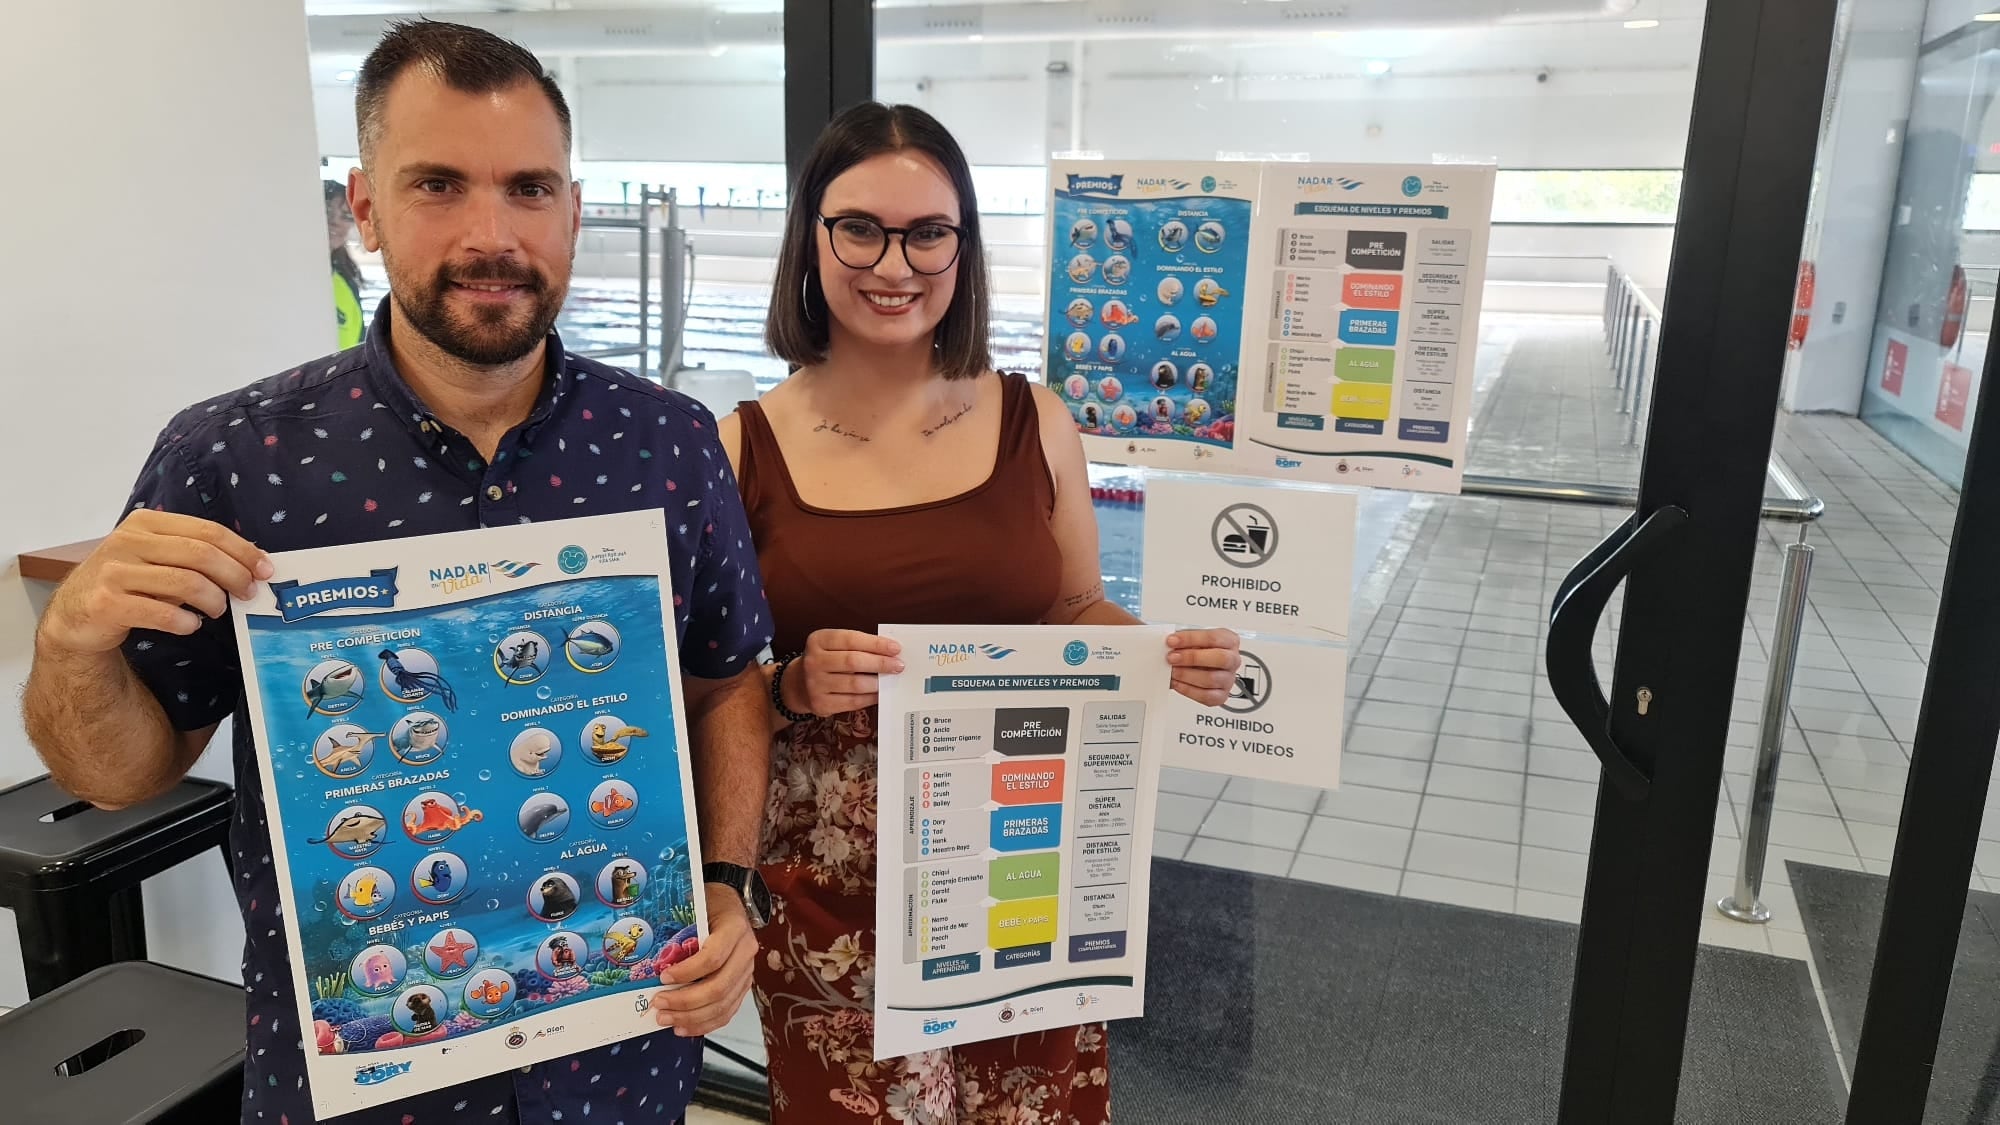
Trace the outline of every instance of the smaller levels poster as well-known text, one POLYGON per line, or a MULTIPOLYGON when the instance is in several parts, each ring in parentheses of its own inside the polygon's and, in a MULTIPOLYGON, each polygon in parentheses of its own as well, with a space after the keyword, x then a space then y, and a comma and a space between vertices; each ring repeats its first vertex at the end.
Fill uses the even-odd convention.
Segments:
POLYGON ((887 1059, 936 1048, 1143 1014, 1151 856, 1160 763, 1160 730, 1169 687, 1165 627, 939 626, 883 626, 882 633, 901 642, 908 671, 881 679, 875 1058, 887 1059))
POLYGON ((1071 409, 1092 460, 1189 469, 1232 452, 1242 377, 1246 273, 1255 208, 1256 164, 1170 164, 1054 161, 1051 166, 1050 244, 1052 248, 1046 372, 1071 409))
POLYGON ((1238 408, 1243 422, 1236 471, 1254 475, 1435 492, 1458 492, 1464 472, 1494 183, 1492 168, 1466 165, 1408 166, 1274 163, 1263 165, 1258 226, 1252 251, 1250 301, 1257 323, 1246 327, 1246 382, 1256 390, 1238 408))
POLYGON ((662 969, 692 953, 707 926, 682 705, 664 515, 651 511, 276 554, 276 576, 233 615, 267 805, 285 925, 313 1105, 323 1119, 659 1030, 648 1006, 662 969))

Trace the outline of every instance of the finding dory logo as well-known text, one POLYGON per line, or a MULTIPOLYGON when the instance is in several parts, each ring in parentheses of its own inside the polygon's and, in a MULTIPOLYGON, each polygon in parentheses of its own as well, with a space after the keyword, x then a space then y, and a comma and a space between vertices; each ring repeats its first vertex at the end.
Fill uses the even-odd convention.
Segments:
POLYGON ((978 656, 993 660, 1002 660, 1014 654, 1018 650, 994 644, 973 644, 947 643, 928 645, 927 654, 935 664, 944 665, 968 662, 978 656))
POLYGON ((1074 195, 1092 194, 1117 196, 1122 192, 1124 178, 1123 174, 1109 175, 1091 175, 1069 174, 1068 179, 1068 193, 1074 195))
POLYGON ((382 1083, 408 1072, 413 1064, 408 1061, 392 1063, 379 1063, 357 1068, 354 1081, 359 1085, 373 1085, 382 1083))
POLYGON ((282 620, 289 623, 330 611, 353 608, 392 608, 397 596, 397 567, 374 570, 369 576, 333 579, 307 584, 293 580, 275 581, 270 584, 282 620))

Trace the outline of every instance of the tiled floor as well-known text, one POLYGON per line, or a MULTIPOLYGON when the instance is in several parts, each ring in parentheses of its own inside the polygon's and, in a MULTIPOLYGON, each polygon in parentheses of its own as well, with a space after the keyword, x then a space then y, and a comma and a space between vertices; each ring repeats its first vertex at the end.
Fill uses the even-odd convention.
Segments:
MULTIPOLYGON (((1160 804, 1158 854, 1376 891, 1567 920, 1578 918, 1599 767, 1555 702, 1539 668, 1546 607, 1566 570, 1627 514, 1620 510, 1474 497, 1418 498, 1388 517, 1396 521, 1379 556, 1360 560, 1341 788, 1331 793, 1169 770, 1160 804)), ((1808 535, 1816 556, 1772 828, 1764 899, 1775 915, 1768 927, 1734 923, 1705 908, 1704 941, 1804 959, 1808 953, 1782 861, 1791 858, 1882 873, 1888 867, 1955 507, 1955 494, 1853 418, 1785 416, 1779 420, 1777 452, 1828 510, 1808 535)), ((1599 328, 1591 319, 1488 318, 1471 461, 1476 472, 1549 480, 1632 482, 1639 462, 1610 385, 1599 328)), ((1798 527, 1769 522, 1760 546, 1711 859, 1710 901, 1730 891, 1753 760, 1777 596, 1781 545, 1798 527)), ((1989 818, 1974 885, 2000 890, 2000 817, 1989 818)), ((1597 650, 1608 674, 1616 609, 1597 650)))

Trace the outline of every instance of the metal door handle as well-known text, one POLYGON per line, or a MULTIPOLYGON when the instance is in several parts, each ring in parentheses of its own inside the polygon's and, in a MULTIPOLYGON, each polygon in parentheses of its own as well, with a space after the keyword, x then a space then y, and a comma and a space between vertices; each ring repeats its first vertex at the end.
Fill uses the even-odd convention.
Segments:
POLYGON ((1557 702, 1583 734, 1613 784, 1627 799, 1642 800, 1650 789, 1651 776, 1616 744, 1610 733, 1610 709, 1598 679, 1591 651, 1597 626, 1615 588, 1641 561, 1667 541, 1689 519, 1686 510, 1667 505, 1641 519, 1636 513, 1582 559, 1560 584, 1550 612, 1544 665, 1557 702))

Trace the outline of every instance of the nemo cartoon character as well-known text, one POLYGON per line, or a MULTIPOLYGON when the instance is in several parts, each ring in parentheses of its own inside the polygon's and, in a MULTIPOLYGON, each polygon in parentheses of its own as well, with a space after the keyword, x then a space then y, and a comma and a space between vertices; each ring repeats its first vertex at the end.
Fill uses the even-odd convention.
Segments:
POLYGON ((512 988, 507 982, 495 979, 490 979, 468 991, 468 998, 484 1005, 491 1006, 499 1004, 512 988))
POLYGON ((604 818, 610 818, 637 807, 631 797, 621 788, 614 787, 606 793, 603 799, 590 802, 590 807, 593 813, 604 818))

